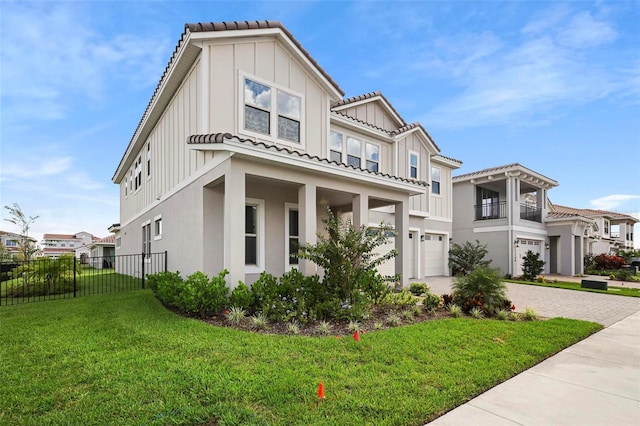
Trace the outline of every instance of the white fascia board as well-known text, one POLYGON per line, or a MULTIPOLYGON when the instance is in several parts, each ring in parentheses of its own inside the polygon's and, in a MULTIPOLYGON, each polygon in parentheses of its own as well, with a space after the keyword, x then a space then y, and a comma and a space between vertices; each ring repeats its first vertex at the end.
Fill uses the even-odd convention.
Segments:
POLYGON ((341 125, 345 127, 349 127, 356 130, 360 132, 367 133, 371 135, 381 139, 385 139, 390 142, 396 142, 388 133, 375 129, 371 127, 337 114, 331 112, 330 117, 330 121, 341 125))
MULTIPOLYGON (((181 61, 185 51, 190 44, 190 32, 187 31, 184 39, 179 42, 177 53, 169 65, 169 70, 166 76, 161 81, 156 94, 151 101, 148 108, 145 108, 145 114, 140 124, 137 128, 135 133, 122 158, 125 159, 131 155, 135 147, 139 145, 139 138, 149 124, 149 118, 157 106, 158 101, 163 95, 169 81, 171 81, 178 64, 181 61)), ((120 184, 126 172, 125 171, 131 162, 125 160, 121 162, 112 180, 115 184, 120 184)), ((192 44, 200 49, 203 48, 195 44, 192 44)), ((182 84, 181 82, 178 86, 182 84)))
POLYGON ((398 140, 414 132, 419 132, 427 142, 425 146, 429 152, 433 155, 437 155, 440 151, 439 150, 431 139, 420 126, 417 126, 412 129, 401 133, 395 136, 395 139, 398 140))
POLYGON ((377 95, 370 98, 364 99, 335 107, 332 108, 332 110, 339 111, 346 109, 373 102, 380 101, 387 113, 393 117, 396 121, 398 126, 402 126, 405 122, 403 119, 396 114, 387 102, 381 96, 377 95))
POLYGON ((239 39, 251 37, 262 38, 266 35, 273 36, 286 45, 290 51, 295 52, 296 55, 314 75, 318 81, 322 82, 326 90, 331 94, 331 98, 337 101, 342 99, 342 93, 329 82, 322 73, 292 41, 280 28, 264 28, 262 29, 230 30, 226 31, 215 31, 189 32, 192 40, 202 40, 231 39, 235 38, 239 39))
POLYGON ((240 155, 244 155, 262 161, 270 161, 317 172, 364 182, 387 187, 407 192, 411 195, 423 195, 427 193, 427 188, 423 189, 414 184, 398 181, 394 179, 340 166, 333 167, 325 163, 319 163, 318 161, 302 157, 297 157, 293 162, 290 153, 258 148, 243 142, 236 142, 227 140, 223 143, 199 144, 193 144, 191 149, 207 151, 226 151, 240 155))
POLYGON ((452 160, 445 158, 442 157, 436 154, 437 155, 432 155, 431 158, 432 162, 449 167, 453 169, 457 169, 461 167, 461 163, 456 162, 452 160))
POLYGON ((504 232, 510 230, 518 232, 522 232, 541 235, 547 235, 547 231, 545 230, 530 228, 519 226, 514 226, 504 225, 500 226, 477 228, 473 228, 473 233, 483 233, 500 232, 504 232))

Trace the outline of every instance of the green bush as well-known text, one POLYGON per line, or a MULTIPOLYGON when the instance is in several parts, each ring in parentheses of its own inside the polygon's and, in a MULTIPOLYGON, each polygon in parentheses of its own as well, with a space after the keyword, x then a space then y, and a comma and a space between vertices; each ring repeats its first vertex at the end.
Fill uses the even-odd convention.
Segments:
POLYGON ((247 285, 243 282, 239 282, 238 286, 231 291, 230 300, 230 306, 235 307, 241 308, 246 310, 250 309, 253 303, 253 297, 251 291, 247 285))
POLYGON ((76 265, 76 274, 80 276, 81 272, 77 259, 72 255, 63 255, 56 259, 46 258, 35 259, 16 268, 12 272, 13 278, 18 280, 19 284, 10 285, 6 290, 7 297, 21 297, 38 296, 54 294, 63 294, 73 292, 74 288, 74 262, 76 265))
POLYGON ((425 283, 411 283, 410 286, 409 290, 413 295, 418 296, 429 293, 430 289, 430 287, 425 283))
POLYGON ((540 253, 535 253, 530 250, 528 250, 523 258, 522 268, 523 272, 523 279, 527 281, 534 281, 539 274, 543 271, 545 262, 540 259, 540 253))
POLYGON ((425 311, 429 313, 435 311, 435 310, 444 306, 443 299, 439 296, 435 294, 431 293, 426 293, 423 302, 423 306, 425 311))
POLYGON ((381 301, 380 305, 383 309, 402 310, 416 306, 417 301, 411 293, 405 289, 397 293, 390 293, 381 301))
POLYGON ((491 260, 484 260, 484 258, 488 252, 486 244, 482 245, 477 239, 475 244, 468 241, 461 245, 455 243, 451 245, 449 252, 449 265, 452 269, 453 275, 464 275, 469 273, 475 269, 481 267, 487 267, 491 262, 491 260))
POLYGON ((502 307, 506 298, 506 287, 502 280, 499 270, 487 267, 481 267, 474 270, 467 275, 455 278, 452 285, 454 303, 460 305, 466 313, 475 307, 482 309, 490 315, 495 309, 502 307))

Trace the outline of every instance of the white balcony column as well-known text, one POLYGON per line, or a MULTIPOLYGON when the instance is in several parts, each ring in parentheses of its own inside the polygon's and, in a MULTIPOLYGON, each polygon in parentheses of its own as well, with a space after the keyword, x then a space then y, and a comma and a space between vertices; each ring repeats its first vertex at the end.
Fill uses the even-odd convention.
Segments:
POLYGON ((395 228, 396 234, 395 243, 395 247, 398 253, 397 257, 395 259, 395 268, 396 274, 401 274, 401 280, 400 282, 403 288, 408 288, 409 284, 410 265, 408 263, 409 256, 408 253, 411 249, 410 245, 410 241, 408 237, 409 231, 409 202, 408 198, 405 200, 395 204, 395 228))
MULTIPOLYGON (((301 185, 298 191, 299 228, 299 241, 301 245, 308 244, 314 245, 317 241, 317 213, 316 190, 316 186, 312 184, 301 185)), ((306 275, 311 275, 315 273, 317 269, 315 264, 309 260, 299 259, 299 271, 306 275)))
POLYGON ((224 224, 224 268, 230 271, 226 281, 231 289, 238 285, 238 281, 245 281, 245 206, 246 202, 245 197, 245 184, 246 180, 244 171, 232 165, 224 178, 224 216, 223 220, 224 224))
POLYGON ((362 226, 368 226, 368 215, 369 211, 368 200, 368 194, 358 194, 354 195, 352 200, 353 216, 353 223, 354 227, 358 229, 362 226))

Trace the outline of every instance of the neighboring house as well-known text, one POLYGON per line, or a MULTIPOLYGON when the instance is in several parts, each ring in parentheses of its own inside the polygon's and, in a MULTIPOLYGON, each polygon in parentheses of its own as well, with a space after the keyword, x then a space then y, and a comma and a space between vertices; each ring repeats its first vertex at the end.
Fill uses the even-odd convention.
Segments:
POLYGON ((522 276, 522 258, 529 250, 540 254, 540 258, 547 262, 544 269, 548 272, 550 255, 558 249, 550 246, 547 231, 546 219, 550 208, 547 198, 547 192, 558 185, 556 181, 515 163, 453 177, 453 241, 458 244, 477 240, 486 245, 489 252, 487 258, 492 260, 491 266, 499 268, 503 274, 514 276, 522 276))
POLYGON ((109 268, 113 268, 115 263, 115 247, 116 235, 112 234, 104 238, 94 241, 90 248, 90 256, 88 260, 89 265, 97 269, 109 268))
POLYGON ((556 220, 562 219, 566 221, 571 218, 575 218, 576 226, 578 221, 590 224, 582 230, 582 244, 584 254, 614 254, 623 249, 628 250, 634 248, 634 225, 640 221, 640 220, 632 216, 626 214, 602 210, 588 209, 579 209, 555 204, 551 204, 551 213, 556 220))
POLYGON ((43 247, 41 251, 41 256, 56 258, 62 255, 71 254, 85 263, 89 257, 91 244, 100 239, 85 231, 74 234, 44 234, 42 243, 43 247))
MULTIPOLYGON (((18 234, 0 230, 0 244, 5 248, 9 255, 14 256, 22 254, 21 243, 27 239, 23 236, 18 234)), ((37 242, 31 238, 28 239, 33 243, 37 242)))
POLYGON ((294 267, 305 273, 316 273, 316 265, 289 256, 299 244, 316 243, 316 233, 322 230, 323 200, 335 211, 349 216, 356 226, 377 226, 382 220, 391 222, 397 234, 393 243, 400 255, 384 268, 402 275, 404 286, 410 277, 447 273, 446 261, 452 226, 451 172, 462 162, 439 155, 440 149, 419 123, 407 124, 384 96, 377 92, 346 99, 338 84, 326 73, 282 24, 273 21, 188 24, 112 179, 120 188, 120 222, 116 254, 168 252, 168 268, 187 274, 198 270, 213 275, 225 268, 230 272, 227 281, 232 288, 240 281, 253 283, 264 270, 277 276, 294 267))

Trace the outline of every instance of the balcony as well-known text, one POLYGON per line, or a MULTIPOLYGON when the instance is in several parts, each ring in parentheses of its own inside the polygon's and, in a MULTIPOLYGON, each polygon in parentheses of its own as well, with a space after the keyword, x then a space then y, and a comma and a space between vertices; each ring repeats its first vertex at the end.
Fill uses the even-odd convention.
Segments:
POLYGON ((475 220, 484 220, 501 219, 507 217, 507 204, 505 200, 501 202, 497 202, 479 205, 474 206, 475 210, 475 220))
POLYGON ((520 207, 520 219, 523 220, 533 221, 537 222, 542 223, 542 209, 535 207, 527 205, 521 204, 520 207))

